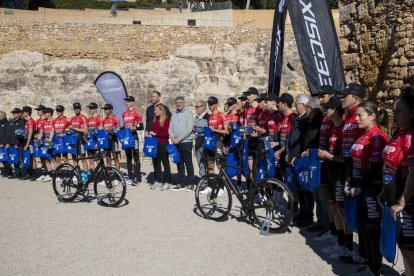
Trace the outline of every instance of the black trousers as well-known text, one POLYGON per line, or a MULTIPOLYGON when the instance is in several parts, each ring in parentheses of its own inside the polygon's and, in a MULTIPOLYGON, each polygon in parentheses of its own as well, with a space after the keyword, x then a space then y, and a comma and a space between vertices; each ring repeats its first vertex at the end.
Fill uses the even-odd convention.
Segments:
POLYGON ((302 189, 299 192, 300 215, 301 213, 303 220, 313 220, 314 200, 313 192, 308 190, 302 189))
POLYGON ((134 134, 135 145, 135 149, 129 149, 125 150, 127 164, 128 178, 132 179, 133 177, 137 177, 139 180, 141 177, 140 169, 141 167, 139 156, 139 142, 137 134, 134 134), (132 160, 134 160, 134 167, 132 161, 132 160))
POLYGON ((155 178, 157 182, 162 183, 171 183, 171 172, 168 153, 167 151, 167 147, 168 143, 159 143, 157 149, 157 155, 154 159, 153 157, 154 164, 154 168, 155 178), (161 162, 164 169, 164 177, 162 177, 162 175, 161 162))
POLYGON ((178 144, 178 148, 180 156, 180 161, 177 165, 177 167, 179 178, 179 184, 184 184, 185 174, 185 169, 186 167, 188 179, 187 184, 188 185, 193 185, 194 177, 194 170, 192 160, 192 149, 193 145, 192 142, 183 142, 185 143, 180 143, 178 144))
POLYGON ((372 228, 367 228, 366 226, 362 226, 358 229, 358 233, 361 237, 361 241, 364 245, 365 249, 365 253, 368 261, 368 265, 371 271, 376 275, 380 275, 381 265, 382 267, 382 255, 380 251, 380 235, 381 231, 380 227, 372 228))

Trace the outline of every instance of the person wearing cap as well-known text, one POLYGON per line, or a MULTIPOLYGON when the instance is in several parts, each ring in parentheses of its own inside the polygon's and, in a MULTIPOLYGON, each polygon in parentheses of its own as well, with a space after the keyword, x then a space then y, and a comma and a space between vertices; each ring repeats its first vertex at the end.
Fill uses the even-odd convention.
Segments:
POLYGON ((253 87, 251 87, 246 91, 242 93, 246 95, 247 99, 247 100, 244 106, 244 110, 240 113, 240 117, 239 122, 241 126, 253 128, 257 125, 257 119, 258 121, 256 110, 257 106, 257 102, 254 100, 258 97, 259 93, 257 89, 253 87))
MULTIPOLYGON (((34 177, 34 169, 36 169, 37 168, 33 165, 35 162, 33 156, 33 148, 34 136, 36 129, 36 123, 32 117, 31 118, 32 112, 32 108, 28 106, 24 106, 22 109, 22 116, 26 121, 25 128, 25 132, 27 137, 25 140, 25 144, 23 148, 24 151, 29 150, 30 150, 31 154, 30 156, 31 160, 31 167, 33 170, 26 171, 29 169, 26 167, 22 166, 21 171, 23 172, 21 173, 22 177, 21 180, 26 180, 35 178, 34 177)), ((23 152, 21 153, 22 157, 23 157, 23 152)))
MULTIPOLYGON (((10 130, 10 123, 4 111, 0 111, 0 147, 8 147, 9 142, 8 141, 9 134, 10 130)), ((2 162, 3 166, 3 169, 1 173, 2 177, 6 177, 11 176, 13 172, 12 169, 11 165, 7 162, 2 162)))
POLYGON ((142 116, 134 107, 135 103, 135 99, 133 96, 129 96, 124 99, 126 103, 127 109, 122 115, 124 123, 124 127, 130 129, 134 137, 135 141, 135 145, 134 149, 129 149, 125 150, 127 162, 127 166, 128 176, 127 184, 138 185, 142 181, 141 176, 141 166, 139 156, 139 142, 137 130, 143 130, 142 116), (134 168, 133 170, 132 158, 134 161, 134 168))
MULTIPOLYGON (((103 119, 98 115, 98 104, 94 102, 92 102, 86 107, 88 107, 90 116, 87 119, 87 123, 88 131, 91 135, 96 136, 96 132, 98 129, 102 129, 102 123, 103 119)), ((88 164, 89 170, 90 172, 94 170, 95 168, 95 161, 92 159, 88 159, 88 164)), ((95 155, 95 150, 87 150, 87 156, 90 157, 95 155)))
POLYGON ((203 156, 204 149, 203 145, 204 141, 204 128, 208 126, 208 121, 209 115, 206 110, 207 109, 207 105, 206 101, 202 100, 198 100, 195 106, 196 110, 196 114, 194 120, 194 129, 195 141, 194 145, 195 149, 195 154, 199 169, 199 177, 203 177, 206 173, 206 168, 203 156))
MULTIPOLYGON (((46 107, 43 105, 38 105, 35 109, 37 112, 38 119, 36 121, 36 128, 34 136, 34 140, 37 140, 40 130, 41 124, 42 126, 45 121, 44 116, 44 111, 46 107)), ((46 165, 44 161, 44 159, 40 158, 41 162, 41 167, 39 170, 41 171, 38 171, 37 166, 37 162, 33 162, 33 178, 30 179, 30 181, 36 181, 36 179, 40 176, 38 175, 43 175, 42 170, 46 170, 46 165)))
POLYGON ((257 117, 257 125, 253 128, 256 132, 257 133, 261 135, 265 135, 267 132, 267 116, 266 103, 267 93, 261 93, 255 100, 257 103, 257 107, 255 112, 257 117))
MULTIPOLYGON (((17 148, 19 148, 19 152, 22 152, 25 144, 25 139, 23 135, 20 134, 24 132, 26 121, 21 117, 22 111, 20 108, 15 108, 11 111, 13 118, 10 122, 10 130, 8 138, 8 145, 17 148)), ((21 165, 19 161, 19 164, 15 164, 14 167, 14 174, 8 178, 11 178, 9 179, 17 178, 21 177, 21 165)))
MULTIPOLYGON (((39 130, 39 135, 36 141, 37 142, 43 141, 44 143, 48 143, 52 142, 54 133, 53 128, 53 116, 54 110, 51 108, 45 108, 44 111, 44 121, 39 130)), ((41 158, 45 164, 46 168, 46 172, 43 172, 43 174, 35 180, 40 181, 47 182, 52 180, 53 172, 53 170, 51 160, 45 158, 41 158)))
POLYGON ((108 132, 109 142, 109 149, 105 151, 106 159, 106 165, 111 168, 112 162, 111 157, 113 157, 115 168, 120 169, 120 162, 118 154, 120 153, 118 141, 116 136, 116 132, 120 129, 120 123, 117 117, 113 113, 113 105, 106 103, 103 108, 106 117, 102 120, 103 129, 108 132))
MULTIPOLYGON (((58 137, 62 137, 62 139, 65 135, 65 130, 70 126, 70 122, 64 114, 64 112, 65 108, 61 105, 57 105, 55 109, 57 114, 57 117, 53 120, 54 142, 55 143, 59 143, 58 138, 58 137)), ((61 163, 61 157, 63 156, 64 163, 69 163, 68 160, 68 156, 67 152, 62 154, 56 154, 54 155, 55 167, 59 166, 61 163)))
MULTIPOLYGON (((81 113, 82 108, 81 107, 81 103, 77 102, 73 104, 74 115, 70 120, 70 124, 69 128, 74 131, 78 137, 78 142, 76 154, 75 156, 72 155, 73 165, 76 167, 77 163, 74 157, 81 156, 79 157, 85 157, 84 141, 83 137, 88 131, 88 120, 86 116, 81 113)), ((86 159, 82 159, 82 168, 84 172, 88 172, 88 163, 86 159)))
MULTIPOLYGON (((345 158, 345 163, 344 168, 346 180, 345 185, 352 182, 352 174, 353 160, 350 151, 354 143, 364 132, 364 130, 358 128, 356 113, 359 105, 362 103, 365 96, 365 89, 362 85, 356 84, 348 84, 343 91, 338 91, 338 95, 342 96, 341 102, 342 102, 341 106, 347 112, 344 121, 344 126, 341 133, 342 143, 342 153, 345 158)), ((359 264, 366 261, 367 257, 362 238, 363 232, 358 228, 358 238, 359 240, 358 253, 353 257, 353 247, 351 247, 351 242, 353 239, 353 234, 351 230, 347 229, 346 228, 345 235, 347 251, 342 254, 339 259, 347 263, 355 263, 359 264)))
POLYGON ((279 110, 278 111, 277 105, 280 101, 278 96, 274 94, 268 94, 266 98, 266 106, 267 114, 266 118, 267 124, 267 130, 268 130, 267 134, 269 139, 270 145, 274 150, 278 150, 280 148, 279 144, 278 139, 279 134, 281 125, 284 118, 284 114, 279 110))
POLYGON ((293 122, 297 115, 292 109, 293 103, 294 103, 294 99, 290 94, 286 93, 282 93, 278 100, 280 100, 277 104, 278 110, 282 112, 284 116, 284 118, 280 126, 278 138, 278 146, 280 147, 275 153, 275 158, 279 161, 277 161, 280 166, 282 174, 284 174, 286 167, 285 157, 286 149, 286 145, 287 139, 291 131, 293 122))
MULTIPOLYGON (((345 233, 346 227, 343 210, 344 206, 344 195, 343 191, 345 179, 343 171, 344 164, 344 160, 341 147, 342 145, 341 135, 344 124, 343 116, 345 111, 341 106, 341 102, 339 98, 335 96, 330 98, 327 103, 322 103, 322 107, 326 108, 326 117, 334 124, 330 131, 327 149, 319 148, 318 153, 319 158, 322 160, 327 171, 326 180, 328 192, 328 204, 334 223, 336 231, 336 244, 322 249, 322 253, 334 256, 338 254, 338 250, 344 251, 346 246, 345 233)), ((327 239, 321 236, 314 239, 317 241, 326 241, 327 239)), ((330 238, 332 241, 332 236, 330 238)))
POLYGON ((185 99, 181 96, 175 97, 175 103, 176 111, 172 115, 169 128, 169 136, 173 144, 177 146, 180 156, 181 161, 177 164, 177 168, 180 181, 177 185, 170 186, 167 182, 162 189, 163 190, 171 189, 178 190, 184 190, 184 183, 187 182, 187 188, 191 188, 194 182, 194 169, 192 161, 192 150, 194 135, 193 133, 194 119, 193 113, 189 109, 185 107, 185 99), (185 167, 187 171, 187 179, 185 179, 185 167))
POLYGON ((236 99, 240 100, 241 106, 241 110, 244 110, 245 105, 247 101, 247 96, 244 92, 236 99))

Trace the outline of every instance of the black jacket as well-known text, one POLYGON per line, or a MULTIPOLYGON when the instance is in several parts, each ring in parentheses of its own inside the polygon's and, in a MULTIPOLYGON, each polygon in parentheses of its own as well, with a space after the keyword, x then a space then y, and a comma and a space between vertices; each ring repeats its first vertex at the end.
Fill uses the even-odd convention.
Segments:
POLYGON ((25 129, 26 120, 20 117, 16 120, 12 120, 10 123, 10 130, 8 133, 8 144, 12 145, 16 145, 19 146, 25 142, 24 140, 20 139, 15 135, 15 131, 18 129, 25 129))
MULTIPOLYGON (((146 112, 146 120, 145 131, 149 132, 151 129, 152 122, 154 121, 154 116, 155 118, 154 111, 154 105, 151 105, 147 107, 146 112)), ((168 119, 171 119, 172 114, 171 113, 168 107, 163 104, 164 107, 166 111, 168 119)))
POLYGON ((4 145, 7 144, 8 144, 8 138, 10 130, 10 123, 6 118, 0 121, 0 144, 4 145))

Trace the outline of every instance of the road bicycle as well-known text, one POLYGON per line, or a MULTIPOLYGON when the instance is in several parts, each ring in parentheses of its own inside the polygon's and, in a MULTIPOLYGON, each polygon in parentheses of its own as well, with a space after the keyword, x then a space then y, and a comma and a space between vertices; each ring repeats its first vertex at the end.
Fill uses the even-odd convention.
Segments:
POLYGON ((240 202, 242 210, 249 218, 251 222, 256 222, 263 232, 270 233, 284 233, 292 221, 294 212, 293 209, 294 202, 292 194, 285 184, 279 180, 272 178, 266 178, 257 183, 256 178, 258 159, 263 157, 266 150, 260 149, 253 152, 253 163, 252 170, 237 166, 226 164, 225 160, 225 156, 219 157, 217 161, 221 164, 221 166, 218 174, 209 173, 202 177, 197 186, 195 192, 195 198, 197 207, 204 218, 219 221, 225 220, 230 212, 232 205, 232 192, 240 202), (247 192, 238 189, 226 172, 226 168, 231 168, 239 170, 239 172, 249 172, 251 181, 247 192))
POLYGON ((126 182, 122 173, 114 167, 105 167, 104 158, 105 153, 102 150, 97 152, 97 156, 74 158, 77 163, 76 167, 70 164, 62 164, 55 170, 52 181, 53 189, 59 201, 66 202, 73 202, 79 196, 89 192, 89 184, 93 183, 94 194, 100 205, 111 207, 116 207, 125 199, 126 191, 126 182), (79 166, 79 160, 92 159, 99 160, 97 165, 90 175, 83 182, 81 175, 81 170, 79 166))

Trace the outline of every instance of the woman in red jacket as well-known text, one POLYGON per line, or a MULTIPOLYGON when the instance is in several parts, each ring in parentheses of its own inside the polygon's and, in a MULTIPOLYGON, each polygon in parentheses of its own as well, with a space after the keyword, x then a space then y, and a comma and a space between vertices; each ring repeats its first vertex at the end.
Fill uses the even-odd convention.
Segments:
POLYGON ((170 185, 171 181, 171 173, 168 154, 167 149, 168 141, 169 137, 168 132, 170 121, 167 116, 165 108, 162 104, 157 104, 154 108, 154 112, 155 116, 154 121, 151 126, 151 129, 148 134, 151 136, 154 136, 158 138, 157 156, 155 158, 155 165, 154 167, 155 171, 155 175, 156 183, 150 188, 154 189, 161 188, 165 185, 170 185), (161 162, 164 168, 164 177, 162 177, 161 162))

